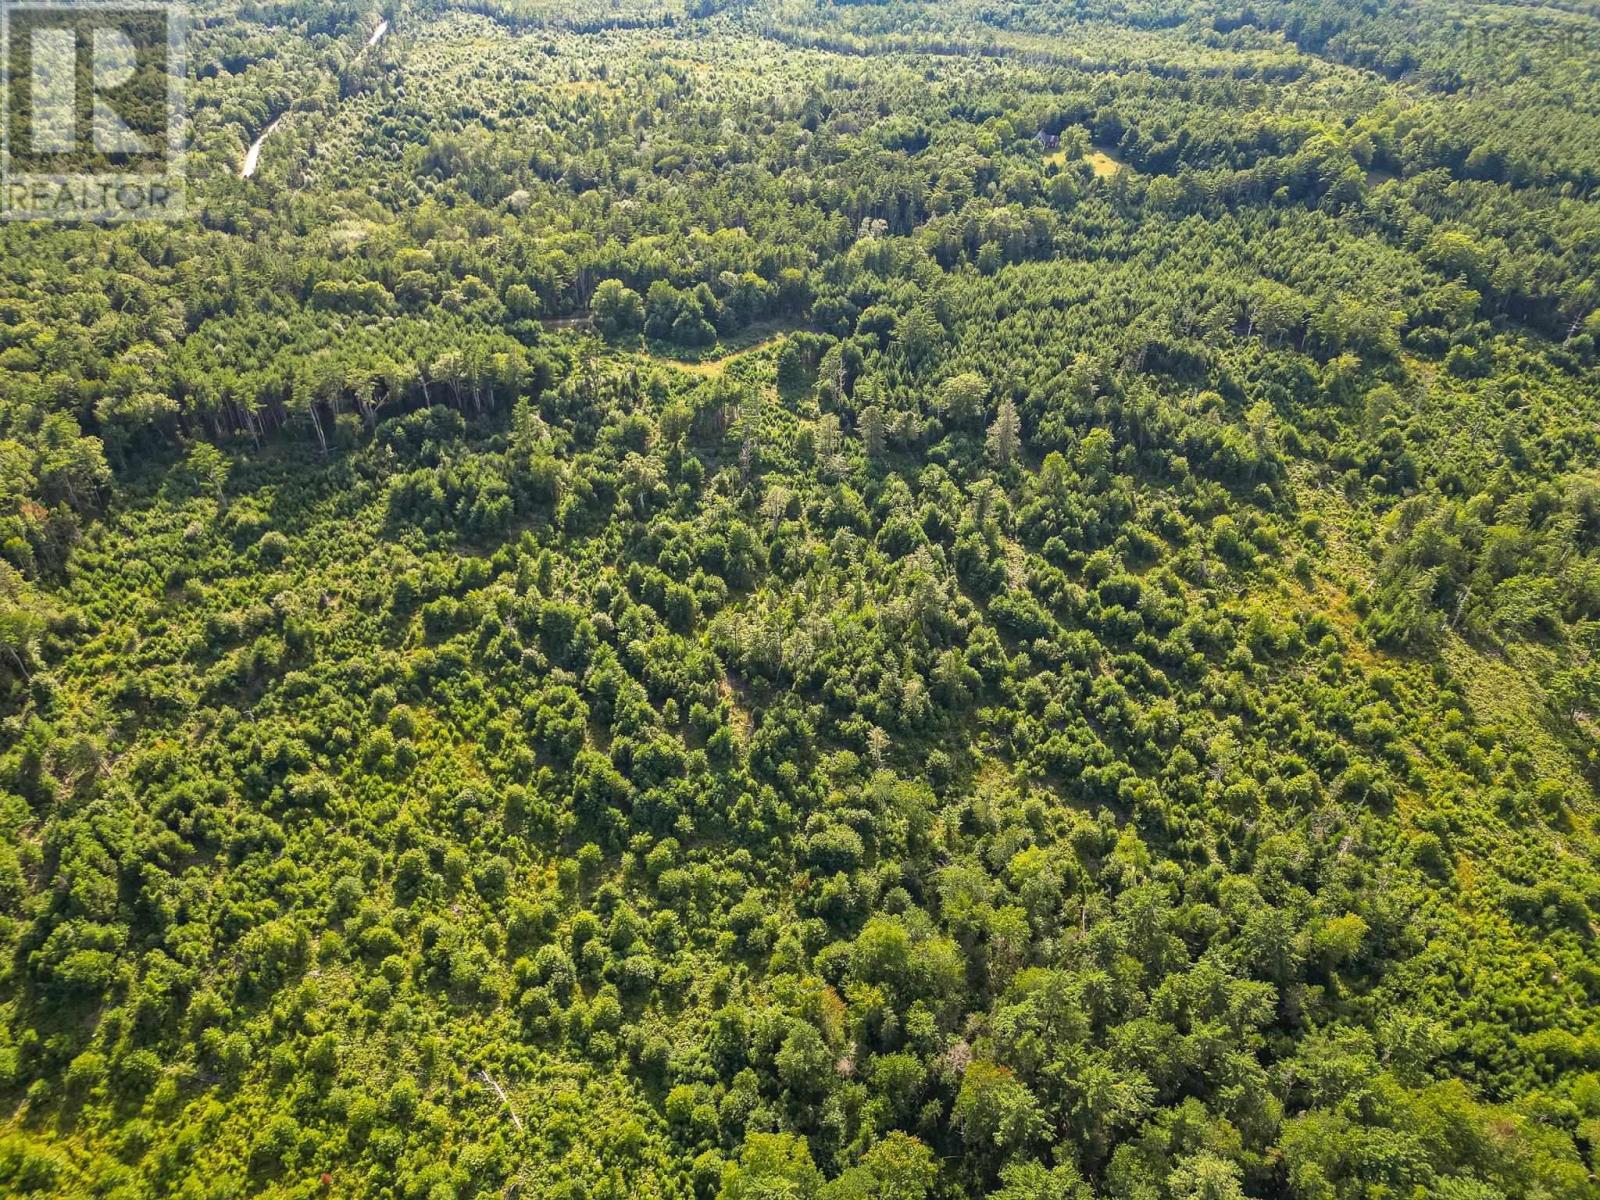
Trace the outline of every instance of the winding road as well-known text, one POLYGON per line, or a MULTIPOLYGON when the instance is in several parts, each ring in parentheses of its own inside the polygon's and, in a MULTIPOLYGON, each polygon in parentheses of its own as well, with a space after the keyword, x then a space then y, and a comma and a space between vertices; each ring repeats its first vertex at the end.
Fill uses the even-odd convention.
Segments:
POLYGON ((282 114, 269 124, 249 148, 245 156, 240 173, 240 178, 247 179, 254 175, 258 166, 260 154, 266 140, 281 123, 283 119, 282 114))
MULTIPOLYGON (((279 114, 261 133, 248 149, 244 158, 240 172, 240 179, 249 179, 254 175, 258 167, 261 152, 267 139, 281 124, 286 114, 279 114)), ((386 35, 390 27, 390 22, 386 19, 381 21, 373 31, 363 49, 371 49, 386 35)))

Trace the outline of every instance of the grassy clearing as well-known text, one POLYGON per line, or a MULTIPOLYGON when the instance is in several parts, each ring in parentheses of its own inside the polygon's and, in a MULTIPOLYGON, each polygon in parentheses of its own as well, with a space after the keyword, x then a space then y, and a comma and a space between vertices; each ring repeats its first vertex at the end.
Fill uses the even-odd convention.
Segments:
MULTIPOLYGON (((1088 163, 1096 177, 1105 178, 1114 175, 1126 167, 1125 163, 1110 153, 1096 149, 1085 155, 1081 161, 1088 163)), ((1058 150, 1044 157, 1044 165, 1064 168, 1068 163, 1068 153, 1063 150, 1058 150)))
POLYGON ((650 360, 704 378, 720 378, 735 362, 781 344, 795 326, 769 322, 752 326, 728 341, 720 341, 703 357, 688 359, 680 358, 662 343, 652 343, 644 352, 650 360))
MULTIPOLYGON (((1440 648, 1440 656, 1450 672, 1461 683, 1475 719, 1500 730, 1510 740, 1528 749, 1542 777, 1558 779, 1575 790, 1587 787, 1571 747, 1553 727, 1546 695, 1539 681, 1550 677, 1559 668, 1554 650, 1531 642, 1513 642, 1498 650, 1477 646, 1451 631, 1440 648)), ((1348 500, 1336 490, 1312 483, 1308 472, 1300 472, 1296 480, 1301 506, 1317 515, 1323 523, 1327 562, 1334 576, 1349 579, 1368 589, 1375 585, 1375 568, 1370 551, 1357 545, 1349 532, 1353 514, 1348 500)), ((1356 630, 1358 618, 1344 590, 1323 578, 1299 598, 1325 613, 1345 637, 1352 657, 1369 667, 1376 665, 1420 673, 1421 667, 1368 646, 1356 630)))
POLYGON ((1441 656, 1455 678, 1459 678, 1478 721, 1501 729, 1508 739, 1530 752, 1540 777, 1558 780, 1579 795, 1587 789, 1571 749, 1553 727, 1550 704, 1538 680, 1549 678, 1559 667, 1554 653, 1549 648, 1527 643, 1512 643, 1501 652, 1479 649, 1452 632, 1441 647, 1441 656))
POLYGON ((1102 178, 1113 176, 1125 168, 1126 164, 1112 155, 1102 150, 1093 150, 1086 156, 1086 160, 1090 165, 1095 176, 1102 178))

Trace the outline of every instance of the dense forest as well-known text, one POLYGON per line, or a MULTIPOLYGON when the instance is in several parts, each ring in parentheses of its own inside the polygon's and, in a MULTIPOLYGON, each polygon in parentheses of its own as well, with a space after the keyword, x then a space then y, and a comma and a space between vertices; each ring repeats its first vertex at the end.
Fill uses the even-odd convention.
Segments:
POLYGON ((0 1196, 125 1200, 522 1200, 1561 1200, 1600 1195, 1600 18, 1582 4, 1425 0, 1028 0, 197 0, 188 13, 188 215, 175 223, 0 224, 0 1196))

